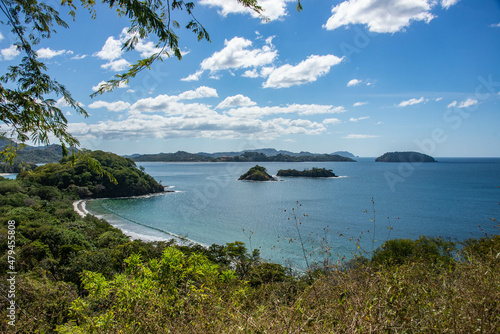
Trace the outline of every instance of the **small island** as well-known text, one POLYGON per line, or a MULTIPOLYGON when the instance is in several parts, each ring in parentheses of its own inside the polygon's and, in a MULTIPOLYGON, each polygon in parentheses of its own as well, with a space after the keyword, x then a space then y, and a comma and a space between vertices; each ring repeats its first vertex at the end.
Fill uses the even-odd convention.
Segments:
POLYGON ((376 162, 407 162, 411 163, 434 162, 438 162, 434 158, 428 155, 417 152, 410 151, 406 152, 389 152, 382 155, 375 159, 376 162))
POLYGON ((277 180, 267 173, 266 168, 258 165, 256 165, 248 170, 245 174, 241 175, 238 180, 257 181, 275 181, 277 180))
POLYGON ((305 177, 320 178, 333 177, 337 177, 332 171, 331 169, 319 168, 314 167, 311 169, 306 169, 302 171, 299 171, 294 169, 290 169, 284 170, 282 169, 278 171, 277 176, 290 177, 305 177))

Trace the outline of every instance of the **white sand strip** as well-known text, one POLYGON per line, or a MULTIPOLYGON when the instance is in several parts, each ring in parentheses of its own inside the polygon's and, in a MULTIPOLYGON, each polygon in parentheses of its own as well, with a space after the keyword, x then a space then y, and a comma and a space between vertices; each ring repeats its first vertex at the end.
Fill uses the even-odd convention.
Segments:
POLYGON ((73 206, 75 211, 82 217, 84 217, 89 213, 86 209, 86 201, 82 200, 78 200, 78 201, 73 202, 73 206))

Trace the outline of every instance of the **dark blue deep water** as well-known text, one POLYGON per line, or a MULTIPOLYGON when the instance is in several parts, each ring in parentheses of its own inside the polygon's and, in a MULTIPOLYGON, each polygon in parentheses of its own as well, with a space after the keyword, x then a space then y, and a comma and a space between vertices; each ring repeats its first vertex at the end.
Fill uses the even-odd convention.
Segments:
POLYGON ((254 248, 260 248, 263 258, 279 262, 289 261, 301 265, 303 261, 300 245, 287 239, 297 238, 294 218, 289 213, 299 211, 301 235, 308 253, 318 254, 322 246, 329 246, 334 260, 358 251, 355 241, 361 235, 360 248, 369 252, 388 238, 417 238, 421 235, 436 236, 457 240, 483 236, 485 232, 498 234, 497 223, 492 218, 500 219, 500 159, 440 158, 438 163, 375 163, 373 158, 360 158, 356 163, 338 162, 316 163, 260 163, 274 176, 279 169, 302 169, 316 167, 332 169, 340 177, 323 179, 283 178, 277 182, 253 182, 237 181, 238 177, 256 163, 139 163, 153 177, 177 192, 144 198, 95 200, 87 203, 87 210, 104 217, 133 237, 151 240, 169 239, 175 234, 205 245, 215 243, 222 244, 239 240, 254 248))

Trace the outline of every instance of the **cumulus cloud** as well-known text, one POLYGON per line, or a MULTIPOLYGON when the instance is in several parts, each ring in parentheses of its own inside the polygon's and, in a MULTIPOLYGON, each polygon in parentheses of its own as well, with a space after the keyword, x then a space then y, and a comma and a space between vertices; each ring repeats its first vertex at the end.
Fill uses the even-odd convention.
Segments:
POLYGON ((267 43, 261 48, 251 48, 253 42, 241 37, 235 37, 230 40, 225 40, 223 49, 214 53, 213 55, 208 58, 204 59, 200 65, 201 69, 195 73, 188 76, 188 77, 181 79, 184 81, 197 81, 203 72, 208 71, 212 74, 222 70, 229 70, 260 67, 266 65, 271 64, 277 56, 277 51, 272 48, 271 40, 267 40, 267 43))
POLYGON ((112 102, 100 101, 96 101, 91 104, 88 107, 92 109, 105 108, 109 111, 118 112, 118 111, 122 111, 129 108, 130 104, 126 102, 120 101, 112 102))
POLYGON ((342 113, 346 111, 342 106, 307 104, 289 104, 291 105, 283 106, 261 107, 260 106, 242 107, 236 109, 232 109, 227 112, 228 115, 239 117, 261 118, 265 116, 280 114, 314 115, 327 114, 342 113))
POLYGON ((500 23, 496 23, 498 24, 491 24, 490 27, 492 27, 496 28, 500 27, 500 23))
POLYGON ((122 58, 120 59, 114 60, 109 62, 102 65, 101 66, 102 68, 110 70, 116 72, 120 72, 128 68, 131 64, 126 60, 122 58))
POLYGON ((5 37, 0 33, 0 41, 2 41, 5 37))
POLYGON ((468 98, 469 99, 460 102, 456 101, 454 101, 448 105, 448 108, 454 108, 452 107, 463 108, 467 108, 477 104, 478 102, 478 101, 474 99, 468 98))
POLYGON ((341 123, 337 118, 327 118, 322 121, 313 121, 305 118, 310 115, 327 115, 346 111, 342 106, 306 104, 292 104, 284 106, 259 106, 248 97, 240 94, 233 96, 227 97, 214 107, 204 103, 193 103, 192 99, 217 97, 217 91, 212 88, 203 86, 193 90, 183 92, 177 95, 159 95, 154 97, 141 99, 132 105, 122 101, 109 102, 97 101, 92 104, 91 108, 106 108, 112 111, 127 110, 120 119, 103 121, 96 124, 88 125, 84 123, 70 124, 69 129, 76 135, 82 138, 96 138, 117 139, 135 137, 162 138, 187 137, 224 139, 245 138, 273 139, 293 134, 317 135, 326 131, 326 126, 341 123))
POLYGON ((244 107, 253 106, 257 104, 257 103, 253 101, 248 97, 244 96, 240 94, 236 94, 238 95, 232 96, 227 98, 217 105, 216 109, 224 109, 229 108, 244 107))
MULTIPOLYGON (((96 92, 97 91, 100 89, 101 85, 107 84, 106 83, 106 81, 102 81, 97 84, 97 85, 92 87, 92 91, 96 92)), ((117 88, 128 88, 128 85, 122 82, 122 83, 119 84, 117 88)))
MULTIPOLYGON (((421 21, 428 23, 436 17, 431 11, 436 5, 438 1, 432 0, 347 0, 333 7, 331 16, 323 26, 328 30, 334 30, 343 26, 348 26, 352 24, 361 24, 366 25, 371 32, 384 33, 393 33, 402 31, 414 21, 421 21)), ((458 2, 457 0, 441 0, 442 7, 447 9, 458 2)))
POLYGON ((200 98, 217 97, 218 97, 218 95, 216 89, 209 87, 205 86, 201 86, 196 89, 197 90, 192 90, 184 92, 178 95, 177 98, 179 100, 187 100, 200 98))
POLYGON ((129 33, 128 28, 124 28, 117 39, 113 36, 108 37, 105 43, 100 51, 95 53, 94 56, 109 61, 101 66, 102 68, 117 72, 121 72, 129 67, 130 63, 121 57, 125 53, 122 49, 124 43, 131 38, 137 38, 137 42, 134 49, 137 52, 139 52, 141 57, 144 58, 152 56, 152 55, 161 51, 153 42, 139 38, 138 33, 129 33))
POLYGON ((355 107, 357 107, 362 106, 368 104, 368 102, 357 102, 352 105, 355 107))
POLYGON ((60 50, 53 50, 49 48, 42 48, 36 51, 39 58, 42 59, 50 59, 54 57, 66 54, 70 54, 74 53, 72 51, 60 50))
POLYGON ((261 76, 260 75, 257 70, 258 69, 251 69, 253 70, 248 70, 244 72, 243 77, 253 78, 257 78, 261 76))
POLYGON ((357 79, 353 79, 351 80, 347 83, 347 87, 350 87, 359 85, 361 82, 362 81, 357 79))
POLYGON ((10 47, 3 49, 0 52, 3 58, 3 60, 12 60, 20 54, 20 52, 17 47, 18 46, 12 45, 10 47))
POLYGON ((401 107, 404 107, 413 105, 418 104, 424 102, 424 97, 418 98, 420 99, 413 98, 409 100, 403 101, 397 106, 401 107))
POLYGON ((346 136, 341 138, 348 139, 363 139, 375 138, 379 137, 375 135, 359 134, 350 134, 346 136))
POLYGON ((365 120, 370 118, 370 116, 362 116, 364 117, 352 118, 352 117, 348 120, 352 122, 357 122, 361 120, 365 120))
POLYGON ((122 48, 122 43, 123 43, 120 39, 116 39, 112 36, 110 36, 106 41, 100 52, 95 53, 95 57, 96 56, 104 60, 110 60, 108 61, 114 60, 120 57, 121 57, 122 53, 123 53, 122 48))
POLYGON ((272 70, 268 76, 267 81, 263 83, 263 87, 268 88, 284 88, 296 85, 300 85, 316 81, 320 77, 328 73, 332 66, 336 65, 342 62, 343 58, 340 58, 333 55, 317 56, 319 55, 311 55, 305 60, 294 66, 287 64, 272 70))
POLYGON ((256 18, 264 18, 271 21, 281 19, 287 15, 286 6, 287 2, 294 2, 297 0, 260 0, 259 4, 264 10, 261 16, 256 12, 248 8, 244 7, 239 3, 235 0, 200 0, 199 3, 206 6, 219 8, 218 13, 225 17, 230 14, 248 14, 256 18))

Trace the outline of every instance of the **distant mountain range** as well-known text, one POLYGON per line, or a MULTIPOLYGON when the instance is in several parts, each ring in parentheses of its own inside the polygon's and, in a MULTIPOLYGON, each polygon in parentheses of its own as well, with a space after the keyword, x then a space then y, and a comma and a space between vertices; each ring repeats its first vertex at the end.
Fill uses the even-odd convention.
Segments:
MULTIPOLYGON (((61 145, 54 144, 47 146, 27 146, 23 149, 17 151, 17 157, 13 160, 16 162, 21 162, 37 164, 46 163, 58 162, 62 157, 62 149, 61 145)), ((7 145, 15 144, 12 140, 8 139, 0 139, 0 151, 4 149, 7 145)))
MULTIPOLYGON (((200 152, 196 154, 203 155, 213 157, 232 157, 239 156, 247 152, 252 152, 261 153, 269 157, 275 156, 280 154, 292 156, 297 157, 304 156, 308 156, 323 155, 321 154, 313 153, 305 151, 302 151, 298 153, 293 152, 284 150, 277 150, 273 148, 261 148, 263 149, 258 149, 239 151, 210 153, 200 152)), ((339 151, 330 154, 333 155, 338 155, 344 157, 353 158, 357 157, 351 153, 346 151, 339 151)))
POLYGON ((318 154, 304 151, 297 153, 269 148, 259 149, 240 151, 224 152, 208 153, 204 152, 196 153, 189 153, 184 151, 180 151, 173 153, 145 154, 143 155, 137 154, 125 156, 133 160, 145 162, 149 161, 168 162, 218 162, 222 161, 233 162, 241 162, 250 161, 254 162, 277 161, 289 162, 310 161, 353 161, 354 155, 349 152, 343 151, 330 154, 318 154))

